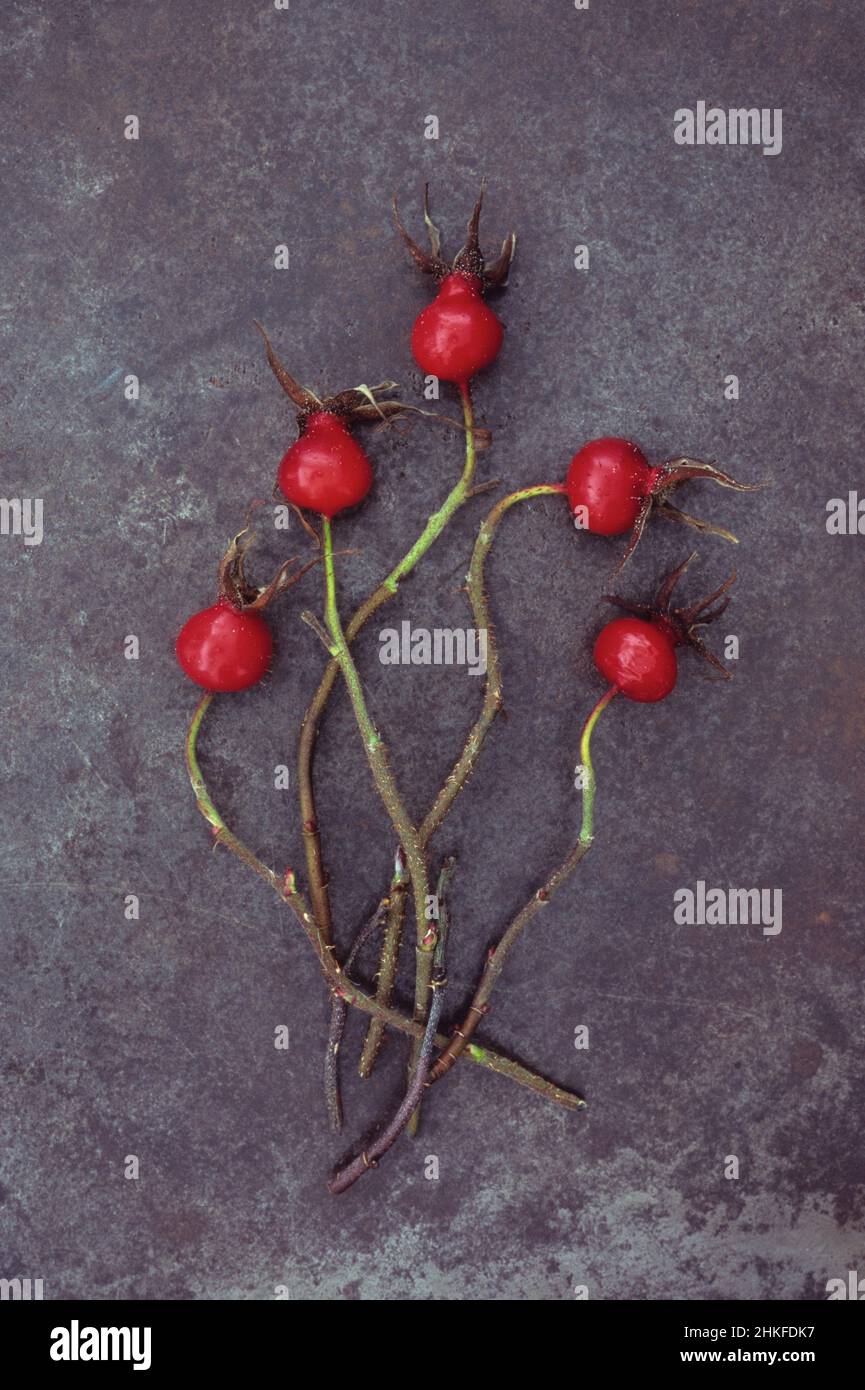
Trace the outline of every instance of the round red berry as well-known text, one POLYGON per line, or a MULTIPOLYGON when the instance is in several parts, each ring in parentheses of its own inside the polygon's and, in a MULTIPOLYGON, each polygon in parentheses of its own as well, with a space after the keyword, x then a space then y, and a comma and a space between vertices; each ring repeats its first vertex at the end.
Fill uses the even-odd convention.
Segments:
POLYGON ((280 464, 278 476, 279 487, 288 500, 301 508, 317 512, 329 518, 360 503, 367 495, 373 483, 373 472, 368 457, 339 416, 329 411, 311 413, 300 437, 287 451, 280 464))
POLYGON ((569 467, 566 482, 567 493, 572 513, 579 507, 585 508, 582 518, 583 528, 598 534, 613 535, 631 531, 643 500, 651 490, 656 474, 649 467, 645 457, 635 444, 627 440, 614 437, 604 437, 589 442, 575 454, 569 467))
POLYGON ((603 628, 596 641, 593 655, 596 666, 609 684, 614 685, 627 697, 638 702, 655 702, 667 697, 675 687, 677 676, 677 659, 673 640, 662 627, 652 622, 632 617, 622 617, 612 621, 603 628))
POLYGON ((186 674, 199 685, 213 692, 239 691, 256 684, 269 669, 273 647, 271 632, 265 620, 255 612, 245 612, 236 608, 222 597, 212 606, 193 615, 181 629, 176 642, 177 660, 186 674))
POLYGON ((482 282, 477 276, 452 272, 443 279, 436 299, 421 311, 414 324, 411 341, 413 355, 422 371, 444 380, 460 384, 468 382, 474 375, 494 361, 502 345, 504 330, 500 321, 482 300, 482 282))

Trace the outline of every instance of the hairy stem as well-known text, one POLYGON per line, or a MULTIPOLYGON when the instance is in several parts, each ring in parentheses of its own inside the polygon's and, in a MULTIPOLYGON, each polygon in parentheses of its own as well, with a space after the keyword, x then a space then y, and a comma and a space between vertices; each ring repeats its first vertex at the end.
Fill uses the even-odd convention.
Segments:
MULTIPOLYGON (((334 993, 332 1005, 324 1067, 326 1101, 333 1128, 338 1133, 342 1127, 342 1109, 339 1084, 338 1057, 348 1012, 348 1004, 334 993)), ((378 931, 389 908, 389 902, 385 897, 365 926, 357 935, 343 966, 344 972, 348 975, 358 955, 368 940, 378 931)))
POLYGON ((599 700, 584 725, 581 737, 580 754, 585 783, 583 787, 582 822, 578 839, 570 853, 532 896, 512 921, 496 947, 489 951, 478 985, 461 1026, 455 1029, 451 1040, 430 1071, 430 1084, 445 1075, 465 1049, 479 1023, 489 1009, 490 996, 510 952, 525 928, 572 873, 591 848, 594 836, 593 817, 596 784, 590 749, 592 733, 601 714, 616 695, 618 688, 612 685, 599 700))
MULTIPOLYGON (((332 943, 333 933, 326 872, 323 859, 313 785, 313 764, 315 744, 321 719, 339 672, 339 663, 333 658, 328 664, 301 724, 298 753, 298 785, 310 894, 317 922, 325 944, 332 943)), ((344 629, 347 643, 352 642, 373 614, 396 594, 400 585, 438 538, 453 515, 470 498, 475 470, 475 435, 473 431, 467 440, 465 464, 461 476, 439 509, 431 515, 417 540, 381 583, 356 611, 344 629)))
MULTIPOLYGON (((224 845, 274 890, 278 897, 290 907, 315 951, 325 979, 333 993, 346 1003, 373 1017, 379 1016, 391 1027, 411 1037, 422 1037, 425 1030, 398 1010, 383 1006, 373 997, 353 984, 344 972, 331 947, 322 941, 317 924, 303 896, 297 888, 295 875, 289 868, 282 878, 261 860, 229 830, 213 801, 198 763, 197 742, 204 717, 212 702, 212 694, 203 697, 194 711, 185 743, 186 764, 198 808, 212 829, 215 841, 224 845)), ((583 1103, 580 1098, 520 1064, 489 1049, 483 1049, 483 1055, 472 1058, 480 1065, 514 1080, 554 1103, 571 1110, 582 1108, 583 1103)), ((435 1039, 436 1047, 446 1047, 448 1037, 438 1033, 435 1039)))
MULTIPOLYGON (((391 1003, 397 972, 399 950, 406 905, 406 877, 401 848, 397 852, 396 862, 388 896, 389 906, 384 931, 376 987, 376 999, 385 1004, 391 1003)), ((365 1078, 370 1075, 385 1031, 381 1019, 375 1018, 370 1021, 359 1064, 359 1075, 365 1078)))
MULTIPOLYGON (((473 550, 466 585, 476 630, 486 632, 486 651, 487 665, 482 708, 471 730, 461 753, 420 827, 420 844, 425 848, 441 824, 476 763, 485 738, 502 706, 501 668, 484 583, 485 565, 501 520, 515 503, 540 496, 561 494, 565 489, 562 484, 540 484, 518 490, 501 499, 482 522, 473 550)), ((380 1020, 373 1020, 369 1028, 360 1066, 360 1074, 367 1077, 370 1073, 385 1029, 380 1020)), ((393 950, 393 942, 399 942, 405 900, 393 896, 393 881, 391 891, 393 908, 386 925, 382 951, 393 950)), ((393 979, 380 973, 377 996, 382 1003, 390 1003, 393 979)))
POLYGON ((438 936, 433 954, 434 962, 430 985, 433 995, 419 1048, 416 1067, 409 1079, 403 1100, 391 1120, 367 1149, 337 1172, 328 1185, 330 1192, 335 1195, 345 1191, 383 1156, 407 1126, 420 1103, 426 1083, 435 1042, 436 1031, 443 1004, 443 997, 445 984, 445 953, 448 928, 448 914, 444 896, 453 861, 448 861, 441 870, 436 891, 438 900, 441 904, 438 936))
MULTIPOLYGON (((382 1003, 389 1004, 393 993, 405 908, 405 893, 400 891, 397 872, 392 879, 390 892, 392 907, 385 927, 377 985, 376 996, 382 1003)), ((460 389, 466 444, 466 456, 462 479, 473 478, 475 466, 475 425, 473 405, 469 383, 462 383, 460 389)), ((429 995, 429 986, 432 963, 428 954, 418 949, 416 957, 415 1017, 422 1021, 429 995)), ((359 1070, 361 1076, 366 1077, 370 1075, 385 1031, 380 1021, 374 1019, 369 1027, 360 1059, 359 1070)), ((412 1069, 418 1052, 415 1047, 409 1064, 412 1069)), ((424 849, 429 838, 421 832, 421 843, 424 849)), ((416 1127, 416 1118, 411 1126, 413 1131, 416 1127)))
POLYGON ((390 769, 383 741, 368 712, 361 682, 341 622, 337 605, 331 521, 324 516, 323 527, 325 582, 325 619, 332 642, 331 653, 338 662, 346 684, 372 776, 382 801, 389 815, 404 853, 415 901, 418 945, 432 957, 436 936, 435 928, 425 919, 425 906, 429 891, 428 875, 424 852, 419 842, 418 833, 407 812, 390 769))

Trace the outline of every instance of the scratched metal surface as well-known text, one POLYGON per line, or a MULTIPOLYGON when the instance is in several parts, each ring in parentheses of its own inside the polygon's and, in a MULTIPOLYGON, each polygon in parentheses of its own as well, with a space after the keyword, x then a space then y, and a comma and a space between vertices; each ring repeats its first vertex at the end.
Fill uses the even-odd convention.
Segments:
MULTIPOLYGON (((46 1297, 196 1298, 405 1299, 617 1299, 825 1297, 826 1280, 863 1264, 861 826, 863 771, 862 537, 827 535, 826 502, 860 486, 863 287, 861 237, 862 7, 854 0, 573 5, 340 4, 114 3, 8 4, 2 18, 2 493, 44 499, 43 544, 0 538, 3 572, 2 1276, 43 1278, 46 1297), (483 1035, 590 1099, 587 1115, 567 1115, 465 1062, 429 1099, 421 1132, 337 1202, 325 1193, 325 1174, 398 1099, 405 1050, 392 1042, 372 1084, 352 1070, 363 1027, 353 1018, 345 1044, 346 1134, 335 1140, 324 1123, 320 1074, 327 1003, 312 953, 278 902, 226 852, 213 853, 184 776, 179 749, 194 693, 173 664, 172 637, 185 615, 211 600, 215 562, 252 498, 266 497, 293 424, 250 323, 262 318, 293 372, 315 388, 395 377, 420 401, 408 331, 428 292, 392 233, 388 203, 395 188, 417 228, 423 179, 453 247, 483 173, 489 180, 485 242, 519 233, 511 285, 495 306, 508 327, 504 353, 477 386, 479 416, 496 434, 480 473, 511 486, 561 475, 575 446, 598 433, 627 433, 656 461, 684 449, 776 486, 750 499, 695 485, 683 505, 737 531, 739 550, 707 536, 690 594, 739 574, 725 631, 741 639, 733 683, 709 684, 689 662, 673 699, 653 709, 614 704, 596 733, 598 845, 512 958, 483 1035), (673 111, 698 102, 783 109, 783 152, 674 145, 673 111), (698 883, 783 890, 783 929, 675 925, 672 893, 698 883), (123 399, 125 374, 140 377, 140 400, 123 399), (122 138, 126 115, 140 117, 140 140, 122 138), (289 270, 272 268, 276 244, 290 247, 289 270), (572 267, 578 243, 591 248, 588 272, 572 267), (739 376, 740 400, 723 399, 727 374, 739 376), (140 897, 140 920, 123 918, 128 893, 140 897), (272 1046, 278 1025, 290 1028, 288 1054, 272 1046)), ((489 943, 571 841, 580 806, 572 785, 579 723, 600 691, 589 655, 617 545, 576 534, 549 498, 508 517, 489 568, 508 710, 435 847, 458 854, 448 1009, 456 1017, 489 943)), ((424 814, 480 702, 479 681, 460 670, 381 666, 376 631, 393 620, 431 628, 469 621, 460 582, 484 501, 473 502, 358 648, 359 667, 411 811, 424 814)), ((218 704, 201 740, 205 768, 230 821, 278 869, 303 860, 293 795, 273 789, 274 765, 292 762, 298 720, 324 656, 297 612, 319 600, 314 577, 275 614, 280 655, 264 688, 218 704)), ((343 604, 359 601, 407 545, 461 468, 457 436, 419 424, 407 435, 367 435, 378 478, 370 505, 338 526, 343 604)), ((392 844, 341 691, 324 720, 316 771, 340 944, 369 911, 386 882, 392 844)), ((687 551, 693 534, 655 525, 620 585, 636 598, 687 551)), ((268 563, 302 541, 266 530, 268 563)))

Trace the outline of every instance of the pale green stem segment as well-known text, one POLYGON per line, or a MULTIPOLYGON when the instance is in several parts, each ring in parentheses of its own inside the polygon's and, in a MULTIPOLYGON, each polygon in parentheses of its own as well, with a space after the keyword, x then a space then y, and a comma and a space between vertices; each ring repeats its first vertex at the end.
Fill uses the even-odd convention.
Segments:
POLYGON ((403 558, 394 568, 384 582, 395 593, 399 583, 416 565, 441 533, 454 511, 465 501, 473 479, 476 463, 476 450, 473 409, 469 386, 465 382, 460 387, 466 433, 466 452, 463 472, 458 482, 440 509, 429 518, 427 524, 415 543, 403 558))
POLYGON ((207 693, 201 699, 194 712, 186 737, 185 754, 187 770, 198 808, 213 830, 215 840, 224 845, 268 884, 293 910, 324 967, 332 964, 316 923, 302 893, 298 890, 294 873, 289 870, 282 878, 261 860, 228 828, 210 795, 197 758, 197 741, 202 722, 213 699, 213 693, 207 693))
POLYGON ((596 724, 600 716, 617 693, 618 687, 613 685, 598 702, 589 716, 583 728, 580 744, 580 761, 585 774, 585 784, 582 789, 583 793, 582 810, 582 823, 579 839, 581 843, 590 845, 593 838, 593 818, 596 781, 591 755, 591 739, 596 724))
POLYGON ((204 717, 213 700, 213 692, 208 692, 200 700, 195 710, 188 729, 185 746, 186 761, 191 784, 196 797, 196 802, 201 812, 214 829, 218 830, 224 828, 224 823, 211 798, 197 759, 197 740, 204 717))

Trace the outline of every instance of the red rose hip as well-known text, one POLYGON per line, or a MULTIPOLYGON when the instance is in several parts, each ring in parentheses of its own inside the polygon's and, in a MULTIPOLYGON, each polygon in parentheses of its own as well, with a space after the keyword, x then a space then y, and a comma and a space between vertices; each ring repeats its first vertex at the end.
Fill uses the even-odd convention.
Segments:
POLYGON ((645 457, 636 445, 627 440, 614 437, 604 437, 589 442, 574 455, 567 474, 566 487, 571 511, 584 506, 587 519, 584 529, 603 535, 617 535, 632 530, 644 500, 651 491, 659 471, 650 469, 645 457))
POLYGON ((369 493, 373 480, 373 471, 366 453, 352 436, 343 419, 329 411, 316 411, 309 416, 300 438, 288 449, 279 466, 278 483, 287 500, 302 508, 317 512, 331 519, 338 513, 358 505, 369 493))
POLYGON ((596 667, 610 684, 615 686, 627 697, 635 701, 649 703, 661 700, 671 693, 675 686, 677 677, 677 661, 674 642, 667 632, 655 623, 634 617, 623 617, 612 621, 603 628, 596 641, 593 655, 596 667))
POLYGON ((220 598, 214 605, 193 615, 181 629, 176 642, 176 657, 183 671, 195 682, 207 690, 218 692, 238 691, 254 685, 264 676, 270 665, 273 648, 272 636, 267 623, 258 613, 238 610, 224 598, 220 598))
POLYGON ((495 360, 501 348, 504 332, 503 325, 482 299, 482 281, 478 276, 460 273, 452 273, 445 276, 434 301, 422 310, 414 324, 411 341, 412 352, 421 370, 444 380, 459 384, 465 383, 495 360))

